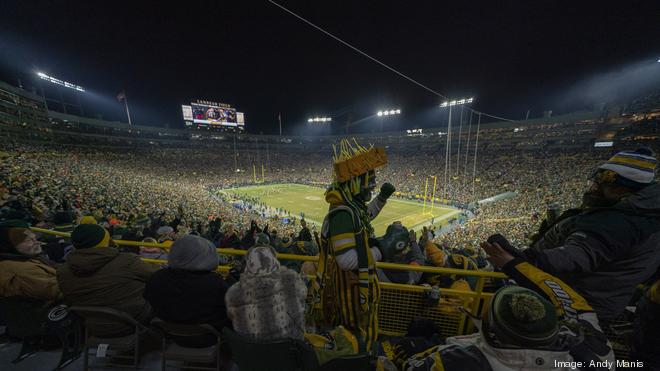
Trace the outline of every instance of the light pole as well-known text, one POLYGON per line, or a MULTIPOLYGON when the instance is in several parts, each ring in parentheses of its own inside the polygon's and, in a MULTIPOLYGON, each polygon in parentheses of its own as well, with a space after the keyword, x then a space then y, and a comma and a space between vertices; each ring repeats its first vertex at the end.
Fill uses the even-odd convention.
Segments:
MULTIPOLYGON (((471 104, 474 98, 470 97, 471 98, 464 98, 457 100, 445 101, 440 104, 440 107, 443 108, 449 107, 449 114, 448 123, 447 138, 445 158, 445 173, 444 180, 443 195, 446 191, 446 199, 449 199, 448 184, 451 179, 451 145, 452 137, 451 128, 452 108, 455 106, 463 106, 467 104, 471 104)), ((459 137, 458 139, 459 151, 457 159, 457 171, 460 158, 460 132, 463 128, 459 126, 459 137)), ((462 117, 460 125, 462 126, 462 117)))

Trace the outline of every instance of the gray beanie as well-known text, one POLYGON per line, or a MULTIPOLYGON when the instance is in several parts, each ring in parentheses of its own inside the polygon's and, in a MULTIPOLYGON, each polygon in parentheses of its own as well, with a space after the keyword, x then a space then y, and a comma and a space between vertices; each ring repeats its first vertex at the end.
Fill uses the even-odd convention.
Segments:
POLYGON ((187 235, 178 239, 172 244, 168 258, 168 263, 169 267, 191 271, 211 271, 216 269, 219 263, 219 258, 215 247, 211 241, 195 235, 187 235))

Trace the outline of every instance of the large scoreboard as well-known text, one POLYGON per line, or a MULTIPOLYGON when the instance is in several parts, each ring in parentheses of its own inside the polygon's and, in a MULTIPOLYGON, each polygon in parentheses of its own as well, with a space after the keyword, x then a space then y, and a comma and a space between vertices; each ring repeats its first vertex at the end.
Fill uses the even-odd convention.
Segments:
POLYGON ((236 109, 227 104, 204 100, 196 100, 187 105, 182 105, 182 112, 185 123, 188 127, 201 125, 203 126, 226 127, 234 127, 244 131, 245 121, 244 113, 235 111, 236 109))

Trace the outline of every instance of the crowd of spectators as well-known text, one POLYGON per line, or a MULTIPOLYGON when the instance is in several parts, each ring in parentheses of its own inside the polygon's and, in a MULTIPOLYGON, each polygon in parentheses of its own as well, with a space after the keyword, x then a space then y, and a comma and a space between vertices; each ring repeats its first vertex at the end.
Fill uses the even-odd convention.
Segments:
MULTIPOLYGON (((296 238, 298 233, 294 224, 284 224, 276 214, 285 210, 263 211, 268 206, 255 203, 254 207, 236 207, 236 200, 208 190, 252 183, 252 175, 250 171, 236 172, 228 151, 197 151, 186 149, 169 149, 123 150, 5 144, 0 172, 4 181, 1 191, 5 210, 20 208, 29 211, 34 223, 53 226, 62 218, 76 220, 85 215, 91 215, 102 225, 108 227, 114 237, 140 240, 150 237, 159 240, 158 229, 163 226, 171 226, 175 236, 194 232, 208 238, 220 247, 240 247, 243 240, 249 245, 254 222, 262 228, 266 225, 280 237, 296 238)), ((601 153, 518 153, 484 153, 473 176, 469 165, 450 169, 444 189, 444 157, 436 153, 399 154, 391 152, 388 166, 379 171, 378 177, 396 184, 397 196, 420 200, 424 197, 425 180, 431 176, 437 176, 436 199, 470 207, 472 219, 465 218, 435 232, 434 241, 450 249, 478 249, 478 244, 493 230, 506 231, 511 240, 518 245, 526 245, 551 207, 563 210, 579 206, 581 194, 588 184, 586 175, 610 155, 609 151, 601 153), (484 204, 477 202, 504 192, 514 192, 515 197, 484 204)), ((301 157, 295 153, 274 152, 269 154, 268 180, 272 182, 292 182, 319 185, 329 184, 333 175, 326 156, 314 152, 301 157)), ((255 153, 245 153, 239 165, 249 169, 246 162, 257 159, 255 153)), ((239 200, 250 205, 250 199, 239 200)))
MULTIPOLYGON (((313 263, 278 263, 274 252, 316 256, 319 249, 306 222, 287 223, 258 200, 221 196, 213 190, 252 183, 252 173, 235 169, 232 150, 152 149, 121 149, 5 143, 0 148, 0 218, 17 224, 6 224, 8 240, 3 253, 22 254, 22 249, 43 248, 50 262, 31 258, 31 271, 39 271, 45 290, 34 292, 29 281, 12 293, 1 291, 3 296, 18 294, 50 302, 64 299, 68 304, 113 306, 146 323, 154 316, 181 322, 197 321, 211 323, 219 329, 232 322, 236 331, 251 338, 303 338, 305 298, 308 283, 296 272, 315 273, 313 263), (113 239, 166 243, 167 249, 149 247, 110 249, 113 239), (26 224, 73 233, 70 239, 31 235, 26 224), (250 249, 246 259, 235 259, 215 253, 215 247, 250 249), (226 263, 233 265, 227 284, 212 273, 215 266, 226 263), (140 260, 135 254, 167 260, 168 268, 161 270, 140 260), (105 293, 102 297, 91 286, 105 293), (268 322, 275 327, 261 327, 268 322), (19 233, 28 237, 11 237, 19 233)), ((474 173, 466 162, 448 170, 446 183, 438 181, 437 201, 463 206, 471 217, 410 233, 410 245, 391 262, 465 269, 493 270, 480 244, 496 231, 504 233, 514 247, 530 246, 543 221, 582 204, 582 194, 588 187, 588 175, 609 157, 612 152, 536 153, 503 153, 495 151, 483 153, 474 173), (492 202, 478 202, 509 191, 515 196, 492 202)), ((333 177, 328 155, 314 152, 301 154, 275 151, 267 154, 243 153, 238 168, 257 161, 269 163, 268 181, 328 185, 333 177)), ((389 152, 389 165, 378 172, 378 179, 396 184, 398 197, 423 200, 425 180, 430 176, 444 177, 445 158, 437 152, 389 152)), ((469 290, 475 289, 476 280, 425 274, 398 274, 392 271, 378 272, 382 281, 469 290)), ((494 292, 505 283, 492 279, 486 289, 494 292)), ((6 260, 0 260, 9 269, 16 268, 6 260)))

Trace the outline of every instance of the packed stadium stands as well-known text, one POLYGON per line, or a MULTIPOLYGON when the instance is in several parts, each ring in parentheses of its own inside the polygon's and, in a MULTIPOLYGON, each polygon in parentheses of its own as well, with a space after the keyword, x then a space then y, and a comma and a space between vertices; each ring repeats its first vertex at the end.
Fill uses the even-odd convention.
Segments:
MULTIPOLYGON (((25 220, 37 228, 68 232, 86 216, 108 230, 114 240, 146 243, 119 247, 146 258, 167 259, 170 249, 148 242, 170 243, 192 233, 210 240, 215 247, 246 250, 259 241, 256 232, 268 234, 270 244, 279 252, 306 255, 304 242, 316 245, 317 240, 302 239, 300 216, 269 206, 266 199, 257 200, 216 192, 228 188, 253 185, 258 181, 273 184, 295 183, 326 187, 333 179, 331 157, 339 136, 300 137, 209 132, 198 130, 135 126, 49 111, 41 97, 0 81, 0 218, 25 220)), ((515 247, 528 247, 549 213, 580 207, 583 193, 589 186, 588 175, 617 152, 644 146, 658 151, 658 99, 650 97, 631 103, 630 114, 609 117, 602 112, 578 112, 560 116, 512 122, 481 122, 476 146, 476 124, 463 123, 461 135, 452 135, 451 157, 446 159, 446 128, 424 129, 421 135, 410 136, 406 131, 355 135, 358 141, 386 148, 389 164, 377 171, 378 182, 390 182, 397 188, 394 197, 421 204, 432 202, 461 211, 461 217, 427 221, 412 227, 451 257, 457 253, 474 264, 474 270, 493 270, 479 244, 495 233, 503 233, 515 247), (436 198, 432 200, 426 181, 435 175, 437 181, 436 198), (491 203, 483 200, 510 192, 514 196, 491 203), (612 147, 594 147, 600 141, 613 141, 612 147)), ((500 275, 479 281, 452 276, 449 283, 439 284, 441 274, 425 274, 416 281, 460 293, 441 297, 441 309, 420 311, 420 316, 435 322, 447 336, 469 332, 468 319, 455 308, 459 304, 479 310, 482 290, 493 292, 504 283, 500 275), (478 292, 468 301, 460 292, 478 292), (467 289, 457 288, 457 281, 468 282, 467 289)), ((388 335, 403 335, 410 319, 403 315, 402 299, 425 301, 430 288, 390 287, 382 304, 380 317, 388 335)), ((53 262, 65 263, 72 247, 69 238, 57 239, 45 232, 38 237, 44 241, 44 250, 53 262)), ((219 260, 231 280, 241 260, 226 250, 219 260)), ((628 346, 608 331, 619 355, 627 357, 628 346)), ((295 270, 314 273, 310 264, 293 264, 295 270)), ((462 268, 450 262, 440 268, 462 268)), ((311 232, 318 232, 320 226, 312 225, 311 232)))

